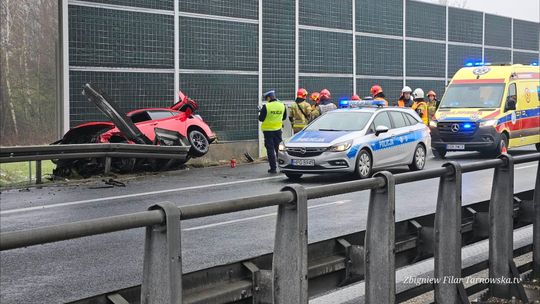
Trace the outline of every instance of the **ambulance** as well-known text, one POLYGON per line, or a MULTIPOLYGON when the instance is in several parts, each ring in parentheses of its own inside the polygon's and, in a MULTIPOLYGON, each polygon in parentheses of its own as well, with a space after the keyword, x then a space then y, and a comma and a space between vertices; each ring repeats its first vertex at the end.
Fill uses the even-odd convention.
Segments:
POLYGON ((539 105, 540 93, 539 66, 535 65, 508 64, 488 65, 481 65, 461 68, 454 76, 446 90, 444 95, 436 112, 429 123, 431 134, 431 145, 435 156, 444 157, 448 151, 478 151, 491 156, 500 154, 507 149, 529 145, 536 145, 536 149, 540 152, 540 110, 539 105))

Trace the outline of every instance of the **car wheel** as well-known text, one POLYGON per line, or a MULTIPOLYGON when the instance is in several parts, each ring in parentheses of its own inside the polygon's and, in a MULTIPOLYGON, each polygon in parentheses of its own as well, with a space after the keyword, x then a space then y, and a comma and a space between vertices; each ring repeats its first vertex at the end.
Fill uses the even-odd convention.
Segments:
POLYGON ((372 170, 372 158, 368 151, 364 150, 361 150, 357 157, 355 173, 355 176, 361 179, 368 178, 371 176, 372 170))
POLYGON ((294 173, 288 172, 284 174, 286 175, 286 177, 293 180, 297 180, 301 178, 303 174, 301 173, 294 173))
POLYGON ((447 150, 442 148, 433 148, 432 150, 434 157, 440 159, 444 159, 447 153, 447 150))
POLYGON ((504 148, 505 150, 508 146, 508 136, 504 133, 502 133, 498 145, 497 143, 497 147, 494 150, 490 151, 489 155, 493 157, 496 157, 502 154, 504 148))
POLYGON ((408 165, 411 171, 416 171, 421 170, 424 168, 426 160, 426 151, 423 145, 419 144, 418 144, 415 149, 412 163, 408 165))
POLYGON ((209 150, 209 142, 206 136, 201 131, 197 130, 191 130, 188 134, 188 139, 191 146, 191 148, 189 154, 194 157, 200 157, 205 155, 209 150))

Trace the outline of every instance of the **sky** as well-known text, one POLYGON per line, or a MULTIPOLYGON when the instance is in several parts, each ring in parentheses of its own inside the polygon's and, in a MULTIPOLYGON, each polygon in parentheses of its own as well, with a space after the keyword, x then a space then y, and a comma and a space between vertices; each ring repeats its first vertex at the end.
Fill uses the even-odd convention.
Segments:
MULTIPOLYGON (((540 21, 540 1, 536 0, 448 0, 450 6, 457 6, 472 10, 483 11, 492 14, 526 20, 538 22, 540 21)), ((443 1, 437 0, 420 0, 427 2, 440 3, 443 1)))

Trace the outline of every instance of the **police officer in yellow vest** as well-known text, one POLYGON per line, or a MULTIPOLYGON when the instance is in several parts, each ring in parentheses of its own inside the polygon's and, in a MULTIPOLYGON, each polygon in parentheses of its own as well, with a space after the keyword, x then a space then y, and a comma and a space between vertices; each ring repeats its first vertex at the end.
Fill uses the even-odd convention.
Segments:
POLYGON ((287 117, 287 113, 285 105, 276 98, 274 89, 263 94, 263 98, 266 100, 267 104, 263 105, 259 113, 259 119, 262 123, 261 126, 264 136, 264 142, 268 157, 270 168, 267 173, 277 173, 277 165, 276 161, 279 145, 282 141, 282 130, 283 122, 287 117))

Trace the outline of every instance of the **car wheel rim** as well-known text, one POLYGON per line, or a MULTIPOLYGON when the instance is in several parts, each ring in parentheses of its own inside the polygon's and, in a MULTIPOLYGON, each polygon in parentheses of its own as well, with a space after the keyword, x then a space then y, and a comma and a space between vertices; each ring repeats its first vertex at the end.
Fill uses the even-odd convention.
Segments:
POLYGON ((425 161, 425 153, 423 148, 419 147, 418 147, 415 154, 416 164, 417 168, 421 169, 422 168, 423 168, 425 161))
POLYGON ((506 149, 506 144, 505 140, 501 140, 500 147, 501 147, 500 151, 501 155, 504 149, 505 147, 506 149))
POLYGON ((199 133, 193 133, 192 136, 192 143, 195 148, 200 151, 205 151, 207 144, 206 146, 206 141, 203 135, 199 133))
POLYGON ((369 174, 371 165, 369 156, 367 154, 363 154, 360 156, 359 163, 359 171, 361 175, 362 176, 366 176, 369 174))

